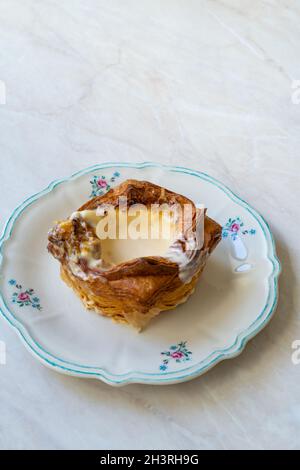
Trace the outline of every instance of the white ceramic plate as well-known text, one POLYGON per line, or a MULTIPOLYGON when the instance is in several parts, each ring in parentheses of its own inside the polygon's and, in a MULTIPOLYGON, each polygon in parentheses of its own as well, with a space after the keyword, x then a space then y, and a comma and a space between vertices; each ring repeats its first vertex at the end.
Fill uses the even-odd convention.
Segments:
POLYGON ((89 378, 97 378, 111 385, 122 385, 135 382, 150 384, 170 384, 195 378, 222 360, 235 356, 241 352, 248 340, 259 332, 271 318, 277 303, 277 286, 280 269, 271 232, 266 222, 257 212, 222 184, 206 174, 180 167, 169 167, 155 164, 105 163, 84 170, 66 179, 51 183, 45 190, 29 198, 15 210, 8 221, 0 241, 1 257, 0 307, 3 315, 18 333, 30 352, 44 364, 62 373, 89 378), (223 226, 223 239, 209 260, 195 292, 186 303, 172 311, 162 313, 141 333, 84 309, 80 301, 60 279, 59 264, 46 250, 48 230, 55 220, 65 218, 89 198, 129 178, 145 180, 161 185, 207 206, 209 215, 223 226))

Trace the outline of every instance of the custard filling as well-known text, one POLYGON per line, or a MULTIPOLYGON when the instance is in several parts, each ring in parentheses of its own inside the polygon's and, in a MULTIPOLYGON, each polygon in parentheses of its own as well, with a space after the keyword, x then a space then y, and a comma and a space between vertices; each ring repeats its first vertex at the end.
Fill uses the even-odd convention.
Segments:
POLYGON ((178 231, 176 214, 170 210, 150 210, 146 207, 137 204, 126 209, 113 208, 98 210, 87 210, 74 213, 71 218, 79 218, 93 228, 98 239, 101 243, 101 252, 95 257, 95 250, 90 249, 88 242, 82 246, 80 255, 85 258, 90 268, 95 269, 105 269, 136 258, 154 256, 162 257, 167 254, 169 248, 176 239, 178 235, 178 231))

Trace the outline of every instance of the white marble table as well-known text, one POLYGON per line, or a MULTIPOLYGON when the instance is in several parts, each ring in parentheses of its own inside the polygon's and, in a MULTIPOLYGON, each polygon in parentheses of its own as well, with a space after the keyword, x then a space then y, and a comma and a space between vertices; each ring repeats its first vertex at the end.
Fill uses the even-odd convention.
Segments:
POLYGON ((265 215, 274 233, 283 269, 280 288, 281 295, 277 312, 265 330, 249 343, 240 357, 220 364, 204 376, 186 384, 164 387, 134 385, 117 389, 98 382, 64 377, 43 367, 28 354, 14 333, 1 318, 0 339, 6 343, 7 365, 0 365, 0 448, 116 448, 179 449, 300 448, 300 365, 293 365, 291 343, 300 337, 300 252, 299 248, 300 98, 297 88, 300 77, 300 6, 296 0, 185 0, 43 0, 0 0, 0 79, 6 88, 6 104, 0 105, 0 220, 2 225, 17 204, 55 178, 68 175, 85 166, 104 161, 139 161, 150 160, 187 166, 207 172, 221 180, 265 215))

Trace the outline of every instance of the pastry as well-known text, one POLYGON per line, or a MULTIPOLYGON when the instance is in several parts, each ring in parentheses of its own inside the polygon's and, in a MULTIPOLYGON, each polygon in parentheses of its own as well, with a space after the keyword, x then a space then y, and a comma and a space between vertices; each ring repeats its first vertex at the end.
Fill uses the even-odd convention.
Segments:
POLYGON ((93 310, 118 322, 128 323, 139 330, 143 329, 150 320, 162 311, 169 310, 186 301, 192 292, 209 256, 220 240, 222 231, 220 225, 206 215, 206 209, 197 208, 192 201, 181 195, 146 181, 127 180, 103 195, 90 200, 65 220, 57 223, 50 231, 48 237, 48 250, 60 262, 62 279, 78 294, 87 309, 93 310), (163 224, 166 229, 167 235, 162 230, 163 224))

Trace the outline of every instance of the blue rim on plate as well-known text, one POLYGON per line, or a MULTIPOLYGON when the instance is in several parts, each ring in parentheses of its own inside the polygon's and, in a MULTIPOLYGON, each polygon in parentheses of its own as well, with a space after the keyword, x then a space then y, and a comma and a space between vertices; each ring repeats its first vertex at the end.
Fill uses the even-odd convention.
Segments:
POLYGON ((137 164, 121 162, 108 162, 89 167, 75 173, 69 177, 53 181, 43 190, 28 198, 14 210, 5 225, 0 241, 0 270, 3 262, 3 245, 11 236, 15 223, 24 210, 41 197, 49 193, 56 187, 61 184, 75 179, 91 172, 106 168, 121 167, 139 169, 152 167, 169 171, 188 174, 209 182, 221 189, 229 198, 244 208, 255 218, 262 229, 268 246, 268 258, 273 267, 272 272, 269 277, 269 292, 265 306, 252 324, 238 335, 232 345, 226 348, 215 350, 199 363, 181 370, 182 375, 174 377, 175 372, 164 372, 161 377, 157 378, 159 374, 131 371, 125 374, 113 374, 102 368, 97 368, 71 363, 55 356, 47 351, 31 337, 27 329, 17 319, 7 305, 0 291, 0 311, 4 317, 20 336, 25 345, 41 362, 58 371, 72 375, 82 377, 98 378, 112 385, 124 385, 130 383, 139 383, 162 384, 186 381, 201 375, 222 360, 231 358, 240 354, 248 341, 264 328, 271 318, 276 308, 278 300, 278 278, 281 271, 281 266, 276 254, 274 239, 268 224, 262 216, 246 202, 234 193, 226 186, 214 178, 202 172, 178 166, 171 166, 150 162, 146 162, 137 164), (92 371, 82 369, 94 369, 92 371))

